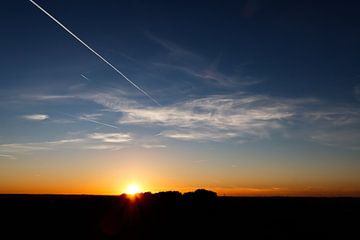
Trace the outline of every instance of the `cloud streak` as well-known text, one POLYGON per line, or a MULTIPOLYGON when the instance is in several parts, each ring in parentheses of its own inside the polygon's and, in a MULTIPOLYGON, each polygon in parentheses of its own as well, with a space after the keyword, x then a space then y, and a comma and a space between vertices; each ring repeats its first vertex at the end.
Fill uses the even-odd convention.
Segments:
POLYGON ((104 126, 113 128, 118 129, 118 127, 114 125, 106 123, 96 120, 98 116, 101 116, 98 114, 93 114, 89 115, 88 113, 88 115, 84 114, 86 115, 81 115, 79 118, 79 120, 82 120, 98 124, 104 126))
POLYGON ((78 138, 76 139, 67 139, 52 141, 45 142, 45 143, 58 145, 59 144, 77 143, 85 141, 83 140, 85 139, 78 138))
POLYGON ((126 133, 91 133, 93 134, 89 134, 88 136, 90 139, 99 140, 106 143, 124 143, 132 141, 132 138, 130 134, 126 133))
POLYGON ((17 158, 15 156, 7 154, 0 154, 0 158, 5 158, 14 160, 17 158))
POLYGON ((160 106, 160 103, 151 96, 145 91, 132 81, 125 75, 95 50, 88 45, 75 34, 59 21, 44 9, 34 1, 33 0, 29 0, 30 2, 49 17, 55 22, 72 36, 84 46, 88 49, 109 66, 116 72, 126 80, 133 86, 155 103, 160 106))
POLYGON ((22 117, 25 119, 33 121, 43 121, 49 118, 49 116, 45 114, 33 114, 31 115, 23 115, 22 117))
POLYGON ((102 116, 102 114, 83 114, 79 116, 78 117, 71 114, 61 112, 63 113, 60 114, 71 117, 71 118, 83 121, 85 121, 97 124, 99 125, 113 128, 118 129, 118 127, 114 125, 102 122, 97 120, 98 117, 102 116))
POLYGON ((143 144, 142 147, 147 149, 160 148, 165 148, 168 146, 161 144, 143 144))
POLYGON ((16 158, 11 154, 23 154, 30 153, 36 151, 49 151, 56 150, 62 148, 73 149, 77 150, 81 149, 102 150, 113 150, 113 151, 122 149, 125 147, 124 143, 127 143, 133 140, 133 138, 130 134, 126 133, 93 133, 88 135, 81 138, 71 138, 61 139, 50 141, 38 142, 18 143, 0 144, 0 157, 7 158, 16 158))
MULTIPOLYGON (((8 153, 20 153, 32 151, 44 150, 48 150, 52 149, 48 146, 44 146, 44 143, 26 143, 20 144, 16 143, 13 143, 9 144, 1 144, 0 147, 0 151, 8 153)), ((45 145, 47 145, 46 142, 45 145)))
POLYGON ((124 148, 124 146, 118 145, 103 144, 97 145, 89 145, 84 147, 84 149, 92 150, 96 150, 111 151, 116 151, 120 150, 124 148))
POLYGON ((38 151, 51 150, 55 147, 63 146, 67 146, 71 145, 75 143, 80 143, 84 141, 84 139, 76 138, 78 139, 63 139, 51 141, 39 142, 19 143, 0 144, 0 150, 1 152, 10 153, 22 153, 34 151, 38 151))
POLYGON ((187 141, 188 140, 212 141, 220 141, 236 137, 238 135, 235 133, 213 132, 195 131, 164 131, 159 134, 159 135, 164 137, 187 141))
POLYGON ((90 79, 84 75, 82 74, 80 74, 81 76, 82 77, 88 81, 90 81, 90 79))

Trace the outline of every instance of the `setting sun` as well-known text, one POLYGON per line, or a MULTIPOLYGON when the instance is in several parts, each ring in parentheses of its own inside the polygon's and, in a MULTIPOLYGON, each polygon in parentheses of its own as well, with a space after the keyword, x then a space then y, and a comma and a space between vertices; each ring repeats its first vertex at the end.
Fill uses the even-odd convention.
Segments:
POLYGON ((134 194, 139 193, 141 190, 139 186, 140 185, 135 184, 132 184, 128 185, 128 186, 125 193, 128 194, 132 194, 130 195, 134 194))

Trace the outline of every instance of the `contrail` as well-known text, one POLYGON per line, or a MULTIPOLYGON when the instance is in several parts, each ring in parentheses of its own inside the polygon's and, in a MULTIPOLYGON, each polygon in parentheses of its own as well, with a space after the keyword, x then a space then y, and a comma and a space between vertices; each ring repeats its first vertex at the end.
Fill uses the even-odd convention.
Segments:
POLYGON ((109 124, 102 122, 94 120, 84 117, 81 116, 79 117, 66 113, 62 112, 58 112, 62 114, 78 120, 81 120, 90 122, 105 126, 113 128, 118 129, 118 127, 114 125, 109 124))
POLYGON ((118 129, 118 127, 113 125, 101 122, 94 120, 89 119, 82 117, 81 117, 78 119, 87 121, 91 122, 105 126, 113 128, 118 129))
POLYGON ((90 79, 84 75, 83 74, 79 74, 82 75, 80 76, 89 81, 90 81, 90 79))
POLYGON ((28 0, 44 13, 54 21, 71 35, 83 45, 87 48, 99 58, 108 65, 119 74, 124 78, 132 85, 146 96, 155 103, 159 106, 161 106, 161 104, 142 89, 136 84, 128 78, 119 70, 103 57, 88 45, 59 21, 44 9, 42 7, 32 0, 28 0))

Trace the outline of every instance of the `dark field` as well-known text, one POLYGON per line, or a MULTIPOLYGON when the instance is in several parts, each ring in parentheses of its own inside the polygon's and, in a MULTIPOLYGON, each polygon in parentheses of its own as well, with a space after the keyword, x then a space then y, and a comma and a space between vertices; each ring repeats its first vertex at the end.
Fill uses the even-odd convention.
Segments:
POLYGON ((219 197, 207 192, 182 195, 176 192, 153 194, 147 193, 138 195, 137 199, 130 199, 124 195, 120 196, 45 195, 0 195, 1 231, 0 239, 17 239, 21 237, 36 239, 52 239, 56 238, 71 239, 178 239, 230 239, 289 239, 326 239, 330 238, 345 239, 359 239, 360 198, 292 198, 282 197, 278 198, 226 197, 219 197))

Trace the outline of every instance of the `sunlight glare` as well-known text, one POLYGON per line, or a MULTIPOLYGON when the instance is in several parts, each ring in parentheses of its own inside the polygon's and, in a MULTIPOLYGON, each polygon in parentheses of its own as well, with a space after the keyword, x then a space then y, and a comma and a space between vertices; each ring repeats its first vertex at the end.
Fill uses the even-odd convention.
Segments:
POLYGON ((131 184, 127 187, 126 194, 128 194, 133 195, 139 193, 140 193, 141 189, 140 189, 139 185, 135 184, 131 184))

